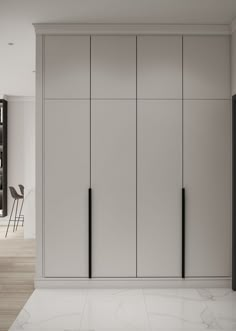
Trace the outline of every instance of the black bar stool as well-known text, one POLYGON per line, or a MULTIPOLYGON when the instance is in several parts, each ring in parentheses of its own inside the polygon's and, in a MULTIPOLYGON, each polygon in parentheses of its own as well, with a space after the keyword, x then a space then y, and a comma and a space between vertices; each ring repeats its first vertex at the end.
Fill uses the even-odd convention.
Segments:
POLYGON ((21 220, 22 222, 22 227, 24 223, 24 216, 25 215, 21 214, 24 202, 24 186, 21 184, 20 184, 18 185, 20 190, 21 194, 23 197, 20 209, 19 216, 17 218, 17 222, 16 229, 17 231, 19 221, 21 220))
POLYGON ((5 236, 6 238, 7 236, 11 220, 12 221, 14 221, 13 232, 15 231, 17 219, 17 215, 19 200, 25 199, 24 198, 24 196, 17 193, 17 192, 14 187, 10 186, 9 188, 11 195, 14 200, 12 207, 12 208, 8 224, 5 236), (12 219, 12 216, 14 209, 15 203, 16 203, 15 217, 16 218, 12 219))

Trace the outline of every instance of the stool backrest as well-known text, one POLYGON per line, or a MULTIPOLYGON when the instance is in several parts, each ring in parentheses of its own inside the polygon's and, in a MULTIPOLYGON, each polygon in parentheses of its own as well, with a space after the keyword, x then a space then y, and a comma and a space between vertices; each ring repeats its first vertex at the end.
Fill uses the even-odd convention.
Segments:
POLYGON ((24 196, 24 186, 21 184, 17 185, 19 186, 21 194, 24 196))
POLYGON ((9 187, 9 188, 11 195, 13 199, 22 199, 22 196, 18 194, 14 187, 10 186, 9 187))

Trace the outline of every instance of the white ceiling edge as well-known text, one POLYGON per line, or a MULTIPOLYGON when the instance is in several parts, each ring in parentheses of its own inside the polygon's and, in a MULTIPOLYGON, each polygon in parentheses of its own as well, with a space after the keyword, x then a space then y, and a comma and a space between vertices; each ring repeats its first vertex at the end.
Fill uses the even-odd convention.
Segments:
POLYGON ((64 35, 69 34, 91 34, 95 35, 100 34, 128 34, 143 35, 157 34, 188 35, 230 35, 232 32, 232 28, 230 24, 98 24, 94 23, 90 24, 64 23, 35 23, 33 25, 35 29, 36 34, 40 35, 49 34, 60 34, 64 35))

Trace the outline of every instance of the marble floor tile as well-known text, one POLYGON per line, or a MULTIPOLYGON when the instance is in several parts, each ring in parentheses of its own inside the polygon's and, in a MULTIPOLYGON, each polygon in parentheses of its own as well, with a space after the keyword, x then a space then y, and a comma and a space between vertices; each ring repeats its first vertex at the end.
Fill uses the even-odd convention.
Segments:
POLYGON ((135 290, 132 289, 128 290, 89 290, 81 325, 82 329, 89 330, 149 330, 148 321, 142 290, 135 290))
POLYGON ((10 331, 97 331, 168 331, 187 330, 191 331, 210 330, 217 331, 219 330, 236 331, 236 293, 228 289, 97 289, 81 290, 77 289, 63 290, 59 289, 45 290, 34 290, 34 292, 10 329, 10 331))
POLYGON ((54 290, 43 289, 39 290, 35 290, 23 309, 10 329, 11 330, 50 330, 72 330, 80 328, 81 319, 87 294, 87 290, 54 290))
POLYGON ((144 299, 146 304, 146 308, 148 315, 150 323, 151 329, 157 329, 159 328, 164 329, 168 328, 185 329, 190 329, 197 328, 200 330, 209 326, 202 322, 209 319, 207 307, 205 303, 197 292, 196 290, 186 289, 187 290, 175 289, 170 290, 144 290, 144 299))
POLYGON ((222 329, 236 330, 236 292, 226 289, 210 289, 208 290, 201 290, 200 292, 203 297, 205 297, 206 304, 208 308, 212 313, 215 317, 222 329))

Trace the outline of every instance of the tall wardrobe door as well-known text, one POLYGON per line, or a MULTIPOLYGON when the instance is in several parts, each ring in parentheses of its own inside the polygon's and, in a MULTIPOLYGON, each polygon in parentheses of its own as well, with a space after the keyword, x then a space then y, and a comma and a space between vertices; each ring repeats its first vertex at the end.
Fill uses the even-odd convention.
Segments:
POLYGON ((195 101, 184 101, 184 184, 186 191, 186 276, 196 277, 217 276, 230 276, 231 272, 231 122, 230 101, 218 100, 195 100, 195 101))
POLYGON ((88 277, 88 193, 90 174, 90 122, 89 101, 84 100, 50 101, 45 102, 44 126, 45 124, 44 159, 44 234, 45 238, 44 267, 46 277, 88 277))
POLYGON ((138 88, 138 99, 182 99, 182 36, 139 36, 137 40, 137 66, 138 88))
POLYGON ((92 263, 93 268, 92 273, 92 277, 123 277, 136 276, 136 163, 136 105, 135 101, 127 100, 97 100, 92 102, 91 127, 92 138, 91 155, 91 174, 93 195, 92 226, 92 263))
POLYGON ((136 36, 92 36, 91 45, 91 94, 92 98, 104 99, 119 98, 136 98, 136 36))
POLYGON ((44 61, 45 75, 44 80, 45 98, 58 98, 62 99, 79 98, 90 98, 90 36, 45 36, 44 55, 44 61))
POLYGON ((137 133, 138 137, 137 148, 137 176, 138 180, 137 187, 138 196, 137 203, 137 241, 138 277, 179 277, 181 274, 181 198, 182 176, 182 101, 171 100, 163 101, 138 101, 138 129, 137 133))

